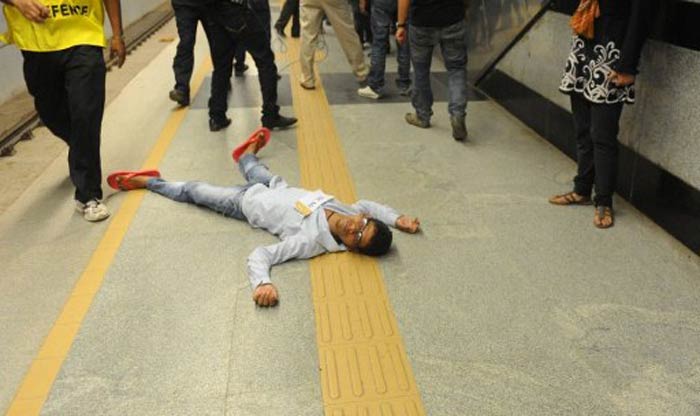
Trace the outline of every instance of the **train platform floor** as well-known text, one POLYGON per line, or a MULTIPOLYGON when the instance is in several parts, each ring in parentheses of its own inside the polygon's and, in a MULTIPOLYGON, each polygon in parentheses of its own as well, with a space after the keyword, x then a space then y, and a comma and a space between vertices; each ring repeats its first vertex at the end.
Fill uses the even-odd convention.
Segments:
MULTIPOLYGON (((394 249, 378 260, 350 253, 325 255, 311 261, 292 261, 273 268, 272 277, 282 300, 276 308, 255 307, 246 273, 246 257, 255 247, 275 243, 276 237, 200 207, 177 203, 146 191, 116 192, 103 185, 112 217, 98 225, 86 222, 75 211, 66 163, 67 148, 46 133, 19 147, 16 156, 0 160, 4 181, 16 184, 3 198, 0 222, 0 410, 13 415, 555 415, 698 415, 700 406, 700 259, 622 199, 616 199, 617 225, 605 231, 592 227, 593 207, 557 207, 546 202, 549 195, 568 190, 576 164, 484 95, 472 90, 468 107, 469 139, 464 144, 451 139, 444 67, 435 59, 433 82, 436 101, 432 128, 419 129, 404 122, 404 113, 412 111, 410 100, 393 89, 395 54, 388 59, 388 98, 373 101, 357 96, 357 85, 331 28, 326 29, 327 52, 319 51, 319 87, 311 92, 299 88, 298 39, 273 40, 280 72, 279 98, 282 114, 300 117, 297 127, 273 132, 271 143, 259 153, 262 161, 291 184, 323 189, 346 201, 358 198, 378 201, 421 219, 422 232, 414 236, 394 231, 394 249), (31 157, 43 159, 28 170, 31 157)), ((176 42, 161 42, 177 35, 170 23, 142 46, 153 53, 116 92, 107 106, 103 126, 103 173, 156 166, 168 180, 200 180, 227 186, 243 181, 229 153, 259 125, 261 99, 254 64, 245 76, 233 78, 229 115, 234 123, 223 132, 209 132, 207 109, 211 64, 203 32, 197 41, 192 105, 179 109, 168 99, 176 42)))

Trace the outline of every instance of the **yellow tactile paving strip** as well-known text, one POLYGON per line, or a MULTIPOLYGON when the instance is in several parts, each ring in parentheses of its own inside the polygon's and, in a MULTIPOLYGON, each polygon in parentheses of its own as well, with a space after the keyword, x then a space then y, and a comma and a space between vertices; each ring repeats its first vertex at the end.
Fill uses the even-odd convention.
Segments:
MULTIPOLYGON (((39 415, 57 376, 96 294, 100 289, 102 282, 140 205, 146 192, 130 192, 125 197, 120 209, 113 217, 103 237, 73 289, 62 310, 31 365, 6 413, 7 416, 26 416, 39 415)), ((176 111, 169 117, 155 145, 141 169, 152 169, 158 166, 186 115, 187 108, 176 111)), ((207 58, 197 71, 192 82, 192 90, 195 94, 200 87, 204 78, 211 70, 211 60, 207 58)))
MULTIPOLYGON (((312 260, 310 265, 320 367, 321 385, 326 416, 350 416, 389 415, 404 416, 425 415, 424 409, 393 311, 389 302, 382 275, 376 260, 364 256, 345 253, 318 257, 312 260)), ((311 189, 320 188, 346 202, 353 202, 357 200, 354 186, 334 124, 332 114, 321 81, 317 78, 315 90, 309 91, 299 87, 300 67, 295 63, 291 68, 291 85, 295 114, 299 120, 297 131, 302 186, 311 189)), ((299 54, 298 39, 289 39, 287 43, 287 61, 297 61, 299 54)))

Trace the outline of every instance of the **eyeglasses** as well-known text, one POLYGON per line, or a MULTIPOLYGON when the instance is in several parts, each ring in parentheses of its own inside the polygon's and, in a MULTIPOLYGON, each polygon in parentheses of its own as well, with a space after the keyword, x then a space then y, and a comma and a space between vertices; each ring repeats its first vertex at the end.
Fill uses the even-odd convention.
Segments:
POLYGON ((354 243, 355 247, 359 247, 360 242, 365 231, 368 225, 368 219, 363 217, 362 222, 363 220, 363 224, 359 231, 356 234, 354 243))

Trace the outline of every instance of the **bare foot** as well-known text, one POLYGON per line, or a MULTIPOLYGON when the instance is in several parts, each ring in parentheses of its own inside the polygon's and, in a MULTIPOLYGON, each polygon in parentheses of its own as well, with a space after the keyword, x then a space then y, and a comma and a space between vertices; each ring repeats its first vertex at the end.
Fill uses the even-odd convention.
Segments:
POLYGON ((258 306, 266 307, 269 306, 274 306, 277 304, 279 296, 277 291, 274 285, 269 283, 267 284, 262 284, 256 288, 253 294, 253 299, 258 306))
POLYGON ((256 137, 255 140, 250 143, 243 152, 242 154, 257 154, 257 153, 264 145, 264 139, 265 135, 263 132, 259 132, 256 137))
POLYGON ((151 176, 133 176, 127 180, 127 175, 121 175, 116 177, 116 181, 120 189, 124 190, 141 189, 146 188, 147 181, 154 178, 151 176))
POLYGON ((556 205, 591 205, 591 198, 589 197, 578 194, 575 192, 569 192, 564 194, 559 195, 555 195, 549 198, 549 203, 556 205))
POLYGON ((604 229, 612 227, 614 224, 614 215, 613 211, 611 207, 603 206, 598 206, 595 210, 594 219, 593 223, 597 228, 604 229))

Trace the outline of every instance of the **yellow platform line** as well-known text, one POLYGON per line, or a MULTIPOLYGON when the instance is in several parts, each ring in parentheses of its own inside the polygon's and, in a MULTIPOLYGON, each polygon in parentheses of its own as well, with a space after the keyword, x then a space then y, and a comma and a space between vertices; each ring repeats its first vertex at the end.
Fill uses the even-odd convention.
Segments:
MULTIPOLYGON (((325 414, 331 416, 391 415, 405 416, 426 415, 393 311, 388 298, 381 271, 375 259, 349 253, 343 253, 314 258, 310 265, 321 383, 325 414)), ((298 83, 301 78, 299 63, 291 66, 291 87, 295 114, 299 119, 297 134, 302 186, 311 189, 319 188, 350 204, 358 200, 321 80, 317 78, 315 91, 303 90, 298 83)), ((290 38, 287 42, 287 58, 289 62, 296 61, 299 55, 299 42, 290 38)))
MULTIPOLYGON (((56 377, 69 351, 96 294, 99 290, 104 278, 139 207, 146 192, 129 192, 125 197, 120 209, 113 217, 103 237, 90 259, 85 269, 75 285, 63 308, 32 363, 5 415, 12 416, 30 416, 39 414, 50 392, 56 377)), ((187 107, 174 111, 167 121, 157 141, 141 169, 152 169, 158 166, 187 113, 187 107)), ((211 71, 211 61, 208 57, 199 67, 193 79, 192 90, 196 93, 199 89, 206 74, 211 71)))

